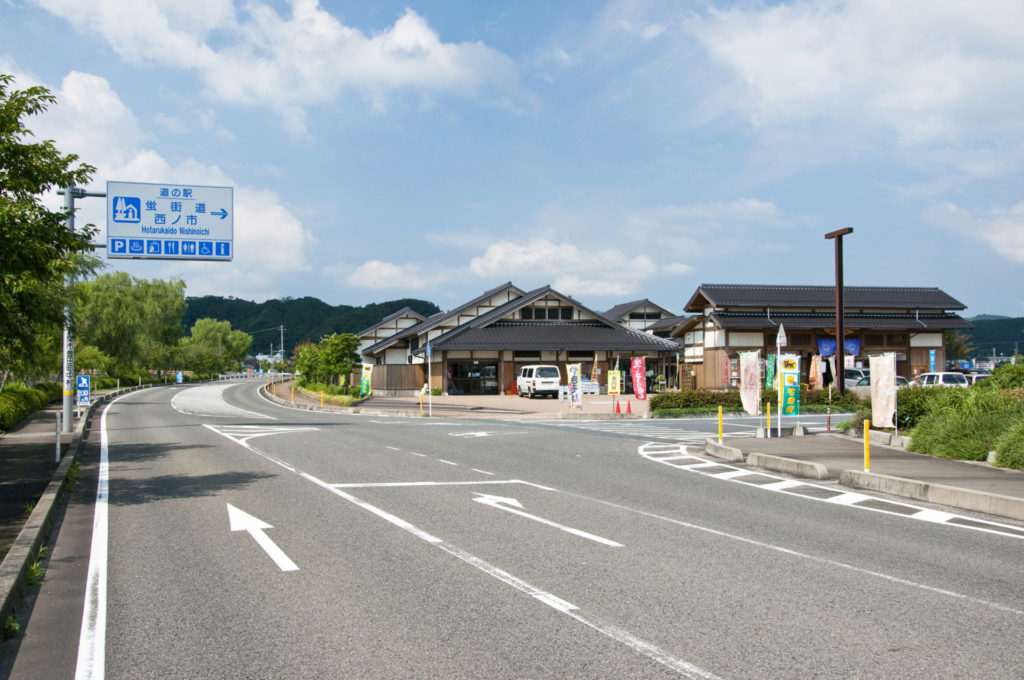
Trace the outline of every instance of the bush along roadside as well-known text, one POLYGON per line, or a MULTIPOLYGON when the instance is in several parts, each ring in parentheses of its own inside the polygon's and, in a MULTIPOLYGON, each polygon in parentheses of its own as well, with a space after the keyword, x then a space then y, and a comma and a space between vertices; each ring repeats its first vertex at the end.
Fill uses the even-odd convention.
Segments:
MULTIPOLYGON (((739 391, 680 390, 660 393, 650 398, 650 409, 654 417, 670 417, 677 415, 717 412, 719 406, 723 406, 723 412, 743 412, 739 391)), ((800 394, 800 404, 801 412, 825 412, 829 408, 838 411, 853 411, 860 407, 862 402, 855 394, 847 392, 844 396, 835 391, 830 396, 827 390, 802 390, 800 394)), ((766 405, 770 404, 773 412, 778 402, 778 395, 775 389, 762 390, 762 413, 767 410, 766 405)))

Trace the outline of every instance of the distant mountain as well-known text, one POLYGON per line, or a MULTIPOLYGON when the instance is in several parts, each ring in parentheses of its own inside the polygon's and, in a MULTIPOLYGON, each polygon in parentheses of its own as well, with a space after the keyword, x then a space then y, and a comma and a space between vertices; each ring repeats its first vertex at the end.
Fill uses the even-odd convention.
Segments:
POLYGON ((990 315, 980 315, 968 320, 976 327, 965 331, 976 355, 990 357, 994 349, 997 355, 1011 356, 1016 350, 1024 353, 1024 318, 999 317, 990 315))
POLYGON ((233 329, 245 331, 253 336, 253 353, 268 353, 272 342, 276 352, 280 342, 280 325, 285 325, 284 340, 286 355, 290 355, 296 345, 308 340, 315 342, 325 335, 336 333, 356 333, 371 326, 387 316, 407 306, 427 317, 442 310, 431 302, 415 299, 402 299, 356 307, 344 305, 331 306, 314 297, 276 299, 258 303, 240 299, 215 296, 186 297, 186 309, 183 321, 186 329, 190 329, 198 318, 210 318, 230 322, 233 329))

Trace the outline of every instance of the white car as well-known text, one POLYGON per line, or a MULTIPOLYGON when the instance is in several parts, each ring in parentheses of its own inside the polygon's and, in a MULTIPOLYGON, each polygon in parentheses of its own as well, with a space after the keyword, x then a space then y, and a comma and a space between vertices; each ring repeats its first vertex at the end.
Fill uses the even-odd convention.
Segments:
POLYGON ((924 373, 919 375, 911 382, 911 386, 915 386, 934 387, 938 386, 951 387, 960 387, 965 388, 969 387, 970 383, 964 374, 956 372, 935 372, 933 373, 924 373))
MULTIPOLYGON (((871 397, 871 378, 868 376, 860 380, 853 386, 847 389, 857 395, 862 399, 871 397)), ((907 379, 901 376, 896 376, 896 386, 897 390, 907 387, 910 383, 907 379)))
POLYGON ((559 387, 561 382, 559 367, 554 365, 529 365, 521 368, 520 372, 517 376, 517 394, 521 397, 525 395, 532 399, 539 395, 549 395, 556 398, 559 393, 559 387))
POLYGON ((844 372, 844 383, 846 388, 851 388, 857 384, 862 379, 870 376, 870 370, 866 368, 846 368, 844 372))

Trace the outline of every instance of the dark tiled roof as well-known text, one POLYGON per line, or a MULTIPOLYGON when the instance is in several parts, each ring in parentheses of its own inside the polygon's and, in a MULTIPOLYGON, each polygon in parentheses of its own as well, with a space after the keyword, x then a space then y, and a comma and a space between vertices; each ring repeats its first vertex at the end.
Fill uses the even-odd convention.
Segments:
POLYGON ((611 326, 597 322, 498 322, 488 326, 460 329, 459 333, 451 333, 431 341, 432 349, 437 350, 571 350, 594 351, 607 350, 630 351, 678 351, 678 346, 675 342, 616 326, 611 326))
MULTIPOLYGON (((719 308, 738 307, 805 307, 818 309, 835 308, 835 286, 797 286, 702 284, 686 304, 685 311, 699 312, 709 305, 719 308)), ((967 307, 938 288, 910 287, 870 287, 844 286, 844 307, 904 309, 961 310, 967 307)))
POLYGON ((670 330, 681 324, 691 317, 688 315, 676 316, 663 318, 646 327, 644 330, 647 331, 653 332, 670 330))
MULTIPOLYGON (((973 325, 954 313, 902 314, 852 314, 848 312, 844 317, 844 328, 851 330, 893 330, 926 331, 972 328, 973 325)), ((803 314, 797 313, 772 313, 770 318, 764 313, 713 312, 709 318, 722 329, 747 329, 756 330, 777 328, 780 323, 787 328, 814 329, 835 327, 835 315, 830 313, 803 314)))
POLYGON ((358 338, 368 334, 386 323, 401 317, 406 316, 415 318, 422 322, 426 317, 407 306, 395 312, 364 330, 356 334, 358 338))
POLYGON ((603 316, 616 322, 633 310, 645 304, 650 304, 671 315, 670 311, 645 298, 640 300, 620 304, 602 313, 603 316))
POLYGON ((526 293, 511 283, 511 281, 490 290, 452 310, 440 312, 429 317, 420 323, 403 330, 363 350, 364 354, 372 354, 380 351, 400 340, 429 330, 449 319, 457 316, 466 310, 472 308, 499 293, 508 290, 522 296, 526 293))

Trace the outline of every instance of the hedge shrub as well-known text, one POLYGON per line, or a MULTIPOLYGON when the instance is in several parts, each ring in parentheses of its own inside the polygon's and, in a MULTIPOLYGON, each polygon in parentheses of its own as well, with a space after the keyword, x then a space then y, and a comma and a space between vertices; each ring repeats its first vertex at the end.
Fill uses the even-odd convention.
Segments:
POLYGON ((995 464, 999 466, 1020 469, 1024 470, 1024 418, 1008 428, 997 440, 995 445, 996 457, 995 464))
MULTIPOLYGON (((649 398, 651 412, 673 410, 716 410, 719 405, 726 409, 742 409, 742 404, 739 390, 727 391, 682 390, 660 393, 649 398)), ((814 410, 824 410, 825 406, 831 404, 832 408, 839 410, 854 410, 862 403, 855 393, 849 392, 842 396, 837 392, 833 391, 831 402, 827 390, 802 390, 800 395, 801 407, 810 406, 814 410)), ((773 406, 778 403, 778 395, 774 389, 761 390, 761 403, 771 402, 773 406)))

